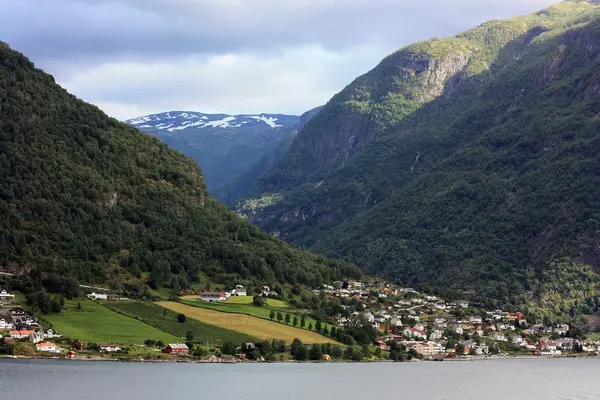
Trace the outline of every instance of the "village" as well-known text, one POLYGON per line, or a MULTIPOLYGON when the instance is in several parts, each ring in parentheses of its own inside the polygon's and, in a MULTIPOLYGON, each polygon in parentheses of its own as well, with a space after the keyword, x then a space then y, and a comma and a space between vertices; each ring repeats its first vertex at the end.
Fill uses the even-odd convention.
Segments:
POLYGON ((349 326, 367 323, 382 333, 375 344, 381 350, 390 351, 395 344, 401 345, 408 349, 413 349, 427 359, 448 358, 515 354, 541 356, 559 356, 571 353, 599 354, 600 350, 600 341, 588 340, 579 340, 570 336, 570 326, 565 323, 547 325, 528 322, 524 313, 498 310, 488 311, 472 306, 468 301, 456 301, 448 302, 436 296, 420 293, 415 289, 398 287, 383 280, 375 280, 366 282, 334 282, 333 286, 324 285, 323 292, 327 295, 342 299, 354 299, 362 304, 363 312, 356 310, 337 319, 338 326, 349 326))
MULTIPOLYGON (((341 328, 368 324, 381 333, 373 345, 378 349, 389 352, 396 346, 414 350, 426 359, 489 357, 495 355, 562 356, 579 353, 594 355, 600 354, 600 340, 570 338, 570 326, 566 323, 547 325, 529 322, 523 313, 498 310, 489 311, 474 307, 467 301, 448 301, 433 295, 423 294, 412 288, 401 288, 382 279, 362 282, 335 282, 331 285, 326 284, 320 289, 313 289, 312 294, 341 300, 345 312, 334 321, 341 328)), ((247 290, 239 285, 230 291, 212 291, 200 292, 200 300, 207 302, 218 302, 226 300, 231 296, 247 296, 247 290)), ((278 296, 267 286, 260 286, 260 297, 278 296)))
MULTIPOLYGON (((563 323, 549 325, 529 322, 523 313, 498 310, 489 311, 474 306, 467 301, 447 301, 434 295, 421 293, 414 289, 400 287, 383 280, 336 282, 311 291, 312 295, 338 303, 343 311, 328 321, 340 329, 369 326, 379 334, 370 347, 376 359, 388 359, 388 355, 398 351, 413 352, 419 359, 432 360, 475 358, 512 355, 557 357, 578 354, 598 355, 600 351, 600 341, 572 337, 569 324, 563 323)), ((0 336, 6 345, 13 345, 17 342, 27 342, 37 353, 70 358, 75 357, 78 351, 91 350, 107 354, 116 354, 122 351, 121 345, 111 343, 89 344, 78 340, 56 343, 63 336, 52 328, 44 329, 36 318, 16 303, 14 294, 0 290, 0 336)), ((194 291, 201 302, 218 303, 237 296, 248 296, 250 291, 240 284, 230 290, 194 291)), ((161 353, 187 357, 191 351, 185 343, 159 343, 161 353)), ((85 296, 94 301, 125 301, 130 300, 119 295, 93 292, 85 296)), ((282 295, 264 284, 252 290, 254 297, 275 298, 282 295)))

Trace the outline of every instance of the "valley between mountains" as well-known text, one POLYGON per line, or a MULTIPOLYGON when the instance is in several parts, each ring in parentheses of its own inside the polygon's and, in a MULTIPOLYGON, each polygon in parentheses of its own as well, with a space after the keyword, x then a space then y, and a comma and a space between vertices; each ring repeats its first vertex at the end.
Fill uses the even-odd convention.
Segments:
POLYGON ((397 50, 321 106, 302 114, 209 114, 198 111, 166 111, 120 122, 66 91, 22 54, 0 41, 0 351, 9 356, 101 359, 233 362, 250 361, 412 360, 504 356, 584 356, 600 354, 600 107, 600 6, 595 1, 567 0, 533 14, 486 23, 452 37, 436 38, 397 50))

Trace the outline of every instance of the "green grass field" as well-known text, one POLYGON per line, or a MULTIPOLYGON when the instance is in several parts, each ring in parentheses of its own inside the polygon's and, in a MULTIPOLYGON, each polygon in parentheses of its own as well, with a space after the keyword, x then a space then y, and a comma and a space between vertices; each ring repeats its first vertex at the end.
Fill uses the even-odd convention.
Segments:
POLYGON ((168 333, 181 338, 185 338, 188 331, 192 332, 194 337, 192 341, 204 344, 207 343, 214 345, 219 345, 228 340, 234 343, 257 342, 256 338, 231 330, 204 323, 189 317, 183 324, 177 321, 177 313, 149 302, 135 301, 126 301, 124 302, 110 302, 106 303, 107 307, 115 311, 137 319, 168 333))
MULTIPOLYGON (((222 312, 247 315, 259 318, 270 320, 270 314, 272 309, 276 315, 279 311, 285 318, 285 314, 289 314, 292 319, 296 315, 298 319, 298 328, 300 328, 300 323, 301 315, 297 314, 290 310, 277 308, 268 306, 264 307, 260 307, 244 304, 233 304, 224 302, 218 303, 209 303, 207 302, 186 300, 181 302, 190 306, 214 310, 222 312)), ((305 317, 306 323, 305 330, 312 322, 313 330, 316 325, 316 320, 307 316, 305 317)), ((323 323, 323 326, 327 326, 331 330, 331 325, 323 323)), ((273 321, 277 322, 276 317, 273 321)), ((291 322, 289 326, 293 326, 291 322)))
POLYGON ((160 305, 176 312, 185 314, 189 318, 193 318, 210 324, 244 333, 264 340, 279 339, 291 343, 295 337, 306 343, 336 343, 335 341, 319 334, 315 332, 297 328, 276 322, 268 321, 262 318, 252 317, 244 314, 219 312, 209 309, 197 307, 175 302, 159 302, 160 305))
MULTIPOLYGON (((222 302, 224 304, 232 304, 251 305, 253 302, 253 296, 233 296, 222 302)), ((275 308, 284 309, 289 307, 287 303, 283 301, 275 299, 265 299, 267 306, 271 308, 275 308)))
POLYGON ((53 325, 60 334, 73 340, 78 339, 84 341, 100 343, 114 343, 123 345, 142 344, 147 339, 161 340, 166 343, 171 342, 181 342, 181 339, 135 319, 119 314, 94 301, 82 299, 80 300, 66 301, 62 313, 45 316, 47 320, 53 325), (77 303, 82 304, 82 310, 77 310, 77 303))

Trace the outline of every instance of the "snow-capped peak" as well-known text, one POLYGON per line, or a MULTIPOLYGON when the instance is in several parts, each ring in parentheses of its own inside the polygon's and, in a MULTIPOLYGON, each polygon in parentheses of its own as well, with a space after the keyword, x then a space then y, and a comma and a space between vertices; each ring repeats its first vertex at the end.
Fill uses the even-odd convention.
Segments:
POLYGON ((250 116, 250 118, 265 122, 265 123, 273 128, 284 126, 282 125, 278 125, 275 123, 278 119, 279 118, 271 117, 266 117, 262 115, 260 116, 250 116))

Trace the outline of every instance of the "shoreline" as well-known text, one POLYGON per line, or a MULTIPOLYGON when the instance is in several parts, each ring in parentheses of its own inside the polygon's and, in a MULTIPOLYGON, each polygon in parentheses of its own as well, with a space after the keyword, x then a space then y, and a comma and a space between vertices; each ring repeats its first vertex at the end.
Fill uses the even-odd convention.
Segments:
MULTIPOLYGON (((218 360, 176 359, 122 359, 106 357, 81 357, 68 359, 64 357, 51 356, 0 355, 0 360, 51 360, 83 362, 99 361, 112 362, 137 363, 174 363, 197 364, 288 364, 292 363, 296 364, 358 364, 381 363, 397 363, 389 360, 374 360, 352 361, 347 360, 325 361, 296 361, 292 360, 282 361, 272 361, 230 360, 216 359, 218 360)), ((582 355, 538 356, 514 355, 515 356, 507 355, 453 358, 433 359, 415 359, 398 363, 441 362, 470 362, 483 361, 506 360, 545 360, 578 359, 600 358, 592 355, 584 354, 582 355)))

